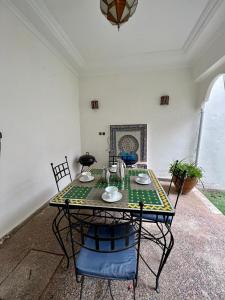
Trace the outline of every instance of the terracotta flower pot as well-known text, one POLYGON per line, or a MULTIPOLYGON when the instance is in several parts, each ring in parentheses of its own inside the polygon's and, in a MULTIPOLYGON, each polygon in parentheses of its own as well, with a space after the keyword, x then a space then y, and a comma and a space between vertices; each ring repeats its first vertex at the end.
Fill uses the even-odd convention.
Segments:
MULTIPOLYGON (((184 180, 184 184, 182 194, 186 194, 190 192, 196 185, 198 181, 199 180, 195 177, 191 178, 192 177, 189 177, 184 180)), ((175 176, 173 180, 176 190, 178 190, 179 186, 179 178, 178 180, 175 176)))

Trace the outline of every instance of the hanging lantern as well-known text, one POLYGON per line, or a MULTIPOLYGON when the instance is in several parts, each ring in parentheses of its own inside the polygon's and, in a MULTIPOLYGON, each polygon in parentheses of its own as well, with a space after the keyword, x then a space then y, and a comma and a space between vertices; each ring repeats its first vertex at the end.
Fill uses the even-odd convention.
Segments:
POLYGON ((100 0, 100 7, 103 14, 113 25, 117 25, 119 31, 119 29, 121 24, 122 24, 128 21, 129 19, 134 13, 136 9, 138 2, 138 0, 100 0))

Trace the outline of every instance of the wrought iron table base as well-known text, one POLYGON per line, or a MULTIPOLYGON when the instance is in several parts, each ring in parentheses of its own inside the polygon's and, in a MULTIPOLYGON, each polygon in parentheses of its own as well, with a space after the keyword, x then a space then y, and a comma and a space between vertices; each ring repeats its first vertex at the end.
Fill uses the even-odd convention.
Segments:
POLYGON ((69 231, 69 223, 68 225, 61 228, 60 227, 61 222, 63 221, 64 217, 66 218, 64 209, 62 208, 58 208, 58 212, 53 220, 52 227, 53 232, 63 252, 64 252, 67 264, 67 269, 69 266, 69 256, 66 249, 63 239, 62 234, 66 229, 69 231))
POLYGON ((141 254, 140 253, 140 257, 145 264, 152 273, 156 278, 156 284, 155 289, 159 294, 159 279, 162 271, 165 265, 171 251, 174 245, 174 240, 173 235, 171 231, 171 227, 170 224, 166 223, 164 224, 157 222, 153 224, 156 224, 159 230, 158 234, 154 235, 147 230, 146 228, 142 227, 142 239, 150 240, 156 244, 160 247, 162 251, 162 255, 160 260, 159 267, 157 271, 154 271, 149 265, 141 254), (167 231, 165 233, 163 229, 163 224, 166 227, 167 231))
MULTIPOLYGON (((165 265, 171 251, 174 245, 174 240, 170 224, 166 223, 164 224, 157 222, 151 222, 156 224, 159 230, 159 234, 153 234, 149 232, 146 228, 142 227, 142 239, 148 240, 153 242, 160 247, 162 251, 162 255, 160 261, 158 270, 154 271, 149 265, 144 258, 140 252, 140 257, 147 267, 156 278, 156 283, 155 290, 159 293, 159 279, 162 271, 165 265), (163 226, 168 230, 165 232, 163 226)), ((70 258, 64 243, 62 235, 65 230, 69 230, 69 225, 63 226, 60 228, 61 223, 65 217, 67 219, 65 210, 62 208, 58 208, 58 212, 53 220, 52 227, 53 232, 55 236, 58 241, 61 248, 65 255, 66 260, 67 264, 67 269, 69 266, 69 262, 70 258)), ((127 218, 124 213, 121 218, 122 219, 127 218)), ((104 218, 113 218, 109 212, 109 217, 104 218)))

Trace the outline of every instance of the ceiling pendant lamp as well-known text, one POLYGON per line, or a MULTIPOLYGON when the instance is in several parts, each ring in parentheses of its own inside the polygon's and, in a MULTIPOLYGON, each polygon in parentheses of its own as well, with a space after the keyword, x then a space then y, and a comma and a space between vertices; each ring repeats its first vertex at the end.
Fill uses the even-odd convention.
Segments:
POLYGON ((106 18, 114 25, 117 25, 119 31, 120 25, 128 21, 129 19, 134 13, 136 9, 138 2, 138 0, 100 0, 100 5, 101 11, 106 18))

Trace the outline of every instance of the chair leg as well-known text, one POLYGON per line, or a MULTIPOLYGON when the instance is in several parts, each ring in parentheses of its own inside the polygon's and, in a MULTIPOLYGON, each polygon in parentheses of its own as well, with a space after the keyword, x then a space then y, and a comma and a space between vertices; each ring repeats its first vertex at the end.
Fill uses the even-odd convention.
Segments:
POLYGON ((104 300, 108 291, 109 287, 109 283, 107 280, 107 286, 105 291, 103 295, 100 299, 100 300, 104 300))
POLYGON ((81 283, 80 297, 80 300, 82 300, 83 287, 84 283, 84 276, 82 276, 81 283))
POLYGON ((114 300, 114 299, 111 288, 111 282, 112 281, 108 280, 108 285, 110 293, 110 295, 112 299, 113 300, 114 300))
POLYGON ((136 300, 136 292, 135 294, 136 290, 137 282, 136 280, 133 280, 133 299, 136 300))

